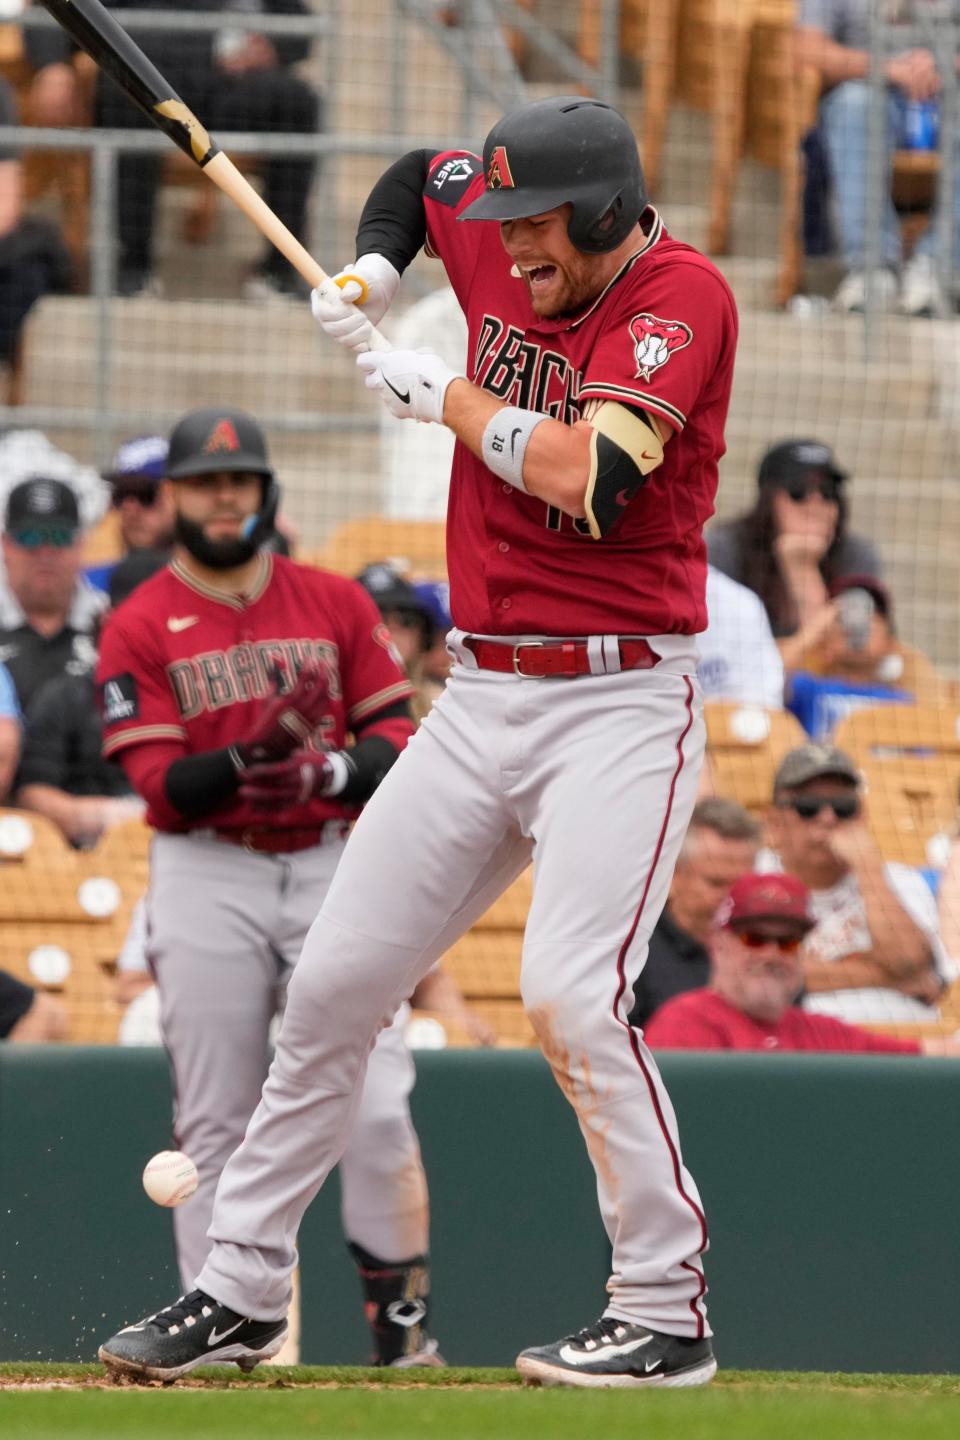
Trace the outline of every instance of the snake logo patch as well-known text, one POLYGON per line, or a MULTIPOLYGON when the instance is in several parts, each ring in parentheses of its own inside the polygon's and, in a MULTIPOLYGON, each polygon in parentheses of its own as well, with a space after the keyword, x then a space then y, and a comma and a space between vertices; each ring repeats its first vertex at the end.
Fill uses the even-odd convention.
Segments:
POLYGON ((693 338, 693 330, 685 322, 665 320, 643 311, 630 321, 630 333, 634 343, 637 377, 649 382, 653 373, 667 364, 672 354, 690 344, 693 338))

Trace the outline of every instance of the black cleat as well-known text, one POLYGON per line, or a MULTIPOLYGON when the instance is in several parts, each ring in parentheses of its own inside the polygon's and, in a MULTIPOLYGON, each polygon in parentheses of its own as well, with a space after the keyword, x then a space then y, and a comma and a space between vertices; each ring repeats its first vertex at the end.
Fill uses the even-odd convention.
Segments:
POLYGON ((252 1371, 261 1360, 270 1359, 279 1352, 287 1336, 287 1320, 267 1321, 245 1318, 197 1289, 156 1314, 120 1331, 99 1348, 98 1357, 116 1376, 167 1381, 173 1381, 201 1365, 234 1360, 243 1371, 252 1371))
POLYGON ((707 1384, 716 1373, 717 1365, 709 1339, 690 1339, 658 1332, 641 1325, 604 1317, 594 1325, 550 1345, 525 1349, 517 1358, 516 1367, 526 1381, 543 1385, 567 1385, 600 1388, 644 1386, 687 1387, 707 1384))

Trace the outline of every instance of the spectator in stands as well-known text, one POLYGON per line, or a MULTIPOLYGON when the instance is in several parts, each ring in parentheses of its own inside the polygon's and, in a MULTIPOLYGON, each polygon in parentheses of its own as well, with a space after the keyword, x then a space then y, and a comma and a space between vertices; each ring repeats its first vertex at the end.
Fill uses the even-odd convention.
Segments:
POLYGON ((21 713, 14 685, 6 666, 0 663, 0 805, 6 800, 16 771, 19 758, 21 738, 21 713))
POLYGON ((808 652, 819 645, 835 619, 835 606, 828 593, 831 583, 848 574, 880 576, 880 560, 871 541, 847 531, 846 473, 840 469, 829 447, 816 440, 790 439, 776 443, 763 457, 757 473, 758 497, 751 511, 713 527, 706 533, 710 564, 753 591, 762 599, 787 672, 802 667, 808 652))
POLYGON ((810 888, 817 929, 804 943, 805 1009, 860 1023, 930 1022, 939 1019, 936 1003, 951 973, 939 936, 935 901, 922 875, 904 865, 885 862, 865 823, 865 803, 858 769, 850 756, 833 746, 812 743, 789 752, 776 772, 767 828, 773 851, 761 857, 758 868, 791 874, 810 888))
POLYGON ((427 655, 432 651, 435 637, 435 625, 430 603, 419 593, 417 588, 385 561, 369 565, 356 577, 377 604, 398 656, 417 692, 412 705, 415 719, 419 722, 429 711, 436 697, 436 688, 426 677, 424 668, 427 655))
POLYGON ((4 970, 0 970, 0 1041, 29 1044, 64 1041, 67 1037, 67 1015, 64 1005, 58 998, 35 990, 4 970))
POLYGON ((960 1045, 955 1038, 934 1037, 911 1040, 873 1033, 839 1019, 806 1012, 796 1002, 804 984, 803 943, 816 926, 809 890, 798 880, 790 876, 749 874, 739 878, 718 914, 710 939, 710 985, 670 999, 647 1026, 645 1039, 652 1048, 923 1054, 960 1056, 960 1045))
POLYGON ((631 1024, 645 1027, 651 1017, 670 997, 706 984, 709 972, 708 944, 715 915, 736 879, 754 867, 761 840, 760 826, 738 803, 714 796, 696 804, 676 865, 666 904, 651 936, 647 961, 634 987, 635 1002, 630 1017, 631 1024))
POLYGON ((119 447, 110 469, 104 477, 111 488, 111 505, 118 512, 121 538, 125 552, 144 550, 172 550, 174 536, 174 511, 169 493, 161 484, 165 475, 168 447, 166 436, 146 435, 129 440, 119 447))
MULTIPOLYGON (((881 268, 870 277, 872 293, 883 308, 892 308, 897 300, 902 251, 899 223, 888 186, 881 215, 867 214, 868 147, 870 139, 871 0, 799 0, 798 60, 819 72, 822 88, 820 123, 829 160, 842 256, 847 272, 833 300, 838 310, 863 311, 866 293, 866 239, 869 226, 881 225, 881 268)), ((924 48, 903 48, 883 58, 886 93, 883 142, 886 149, 885 173, 890 174, 892 153, 908 144, 908 117, 912 106, 931 106, 942 89, 934 55, 924 48)), ((908 315, 936 314, 942 299, 936 276, 937 222, 934 214, 900 276, 899 308, 908 315)), ((932 0, 917 0, 916 5, 882 6, 887 23, 910 22, 934 11, 932 0)), ((960 192, 954 194, 955 215, 951 230, 954 255, 960 257, 960 192)))
POLYGON ((784 698, 784 673, 783 662, 762 602, 755 593, 712 566, 708 567, 706 595, 708 627, 698 638, 700 657, 698 674, 705 699, 755 705, 772 710, 782 709, 784 698))
MULTIPOLYGON (((92 670, 79 675, 63 674, 46 681, 35 694, 25 715, 22 756, 18 776, 17 804, 50 818, 76 848, 91 848, 107 828, 144 814, 144 807, 118 762, 102 758, 102 727, 92 670)), ((147 579, 168 561, 166 551, 141 550, 132 552, 115 567, 110 578, 110 609, 116 609, 143 580, 147 579)))
POLYGON ((830 597, 836 602, 834 618, 819 647, 807 656, 805 668, 790 675, 788 706, 815 740, 828 737, 839 721, 857 707, 876 701, 900 700, 935 706, 943 700, 947 687, 925 655, 897 639, 892 601, 888 588, 873 576, 847 575, 830 586, 830 597))
MULTIPOLYGON (((136 551, 172 551, 174 518, 169 491, 162 483, 165 473, 168 445, 165 436, 143 435, 124 442, 118 449, 111 465, 102 478, 110 488, 111 505, 118 515, 120 538, 124 554, 136 551)), ((96 587, 107 591, 116 560, 87 568, 86 575, 96 587)))
POLYGON ((107 601, 81 574, 82 554, 78 497, 69 483, 40 475, 16 484, 9 492, 5 509, 2 542, 6 582, 0 582, 0 661, 5 663, 13 679, 23 713, 44 681, 63 674, 79 676, 92 670, 96 658, 91 632, 107 601))
MULTIPOLYGON (((0 146, 0 363, 9 365, 14 362, 23 323, 33 306, 46 294, 69 291, 72 280, 70 258, 58 229, 48 219, 24 214, 22 206, 22 167, 16 151, 0 146)), ((16 108, 9 85, 0 77, 0 125, 9 126, 18 124, 16 108)))
POLYGON ((446 637, 453 624, 449 606, 449 583, 445 581, 415 581, 414 588, 422 603, 433 621, 433 637, 431 645, 423 659, 423 677, 421 690, 431 706, 442 692, 448 679, 453 658, 446 646, 446 637))
MULTIPOLYGON (((215 131, 244 131, 312 134, 319 128, 320 104, 316 91, 290 68, 307 57, 311 43, 304 37, 267 35, 231 24, 231 13, 256 11, 264 15, 304 15, 312 12, 304 0, 258 0, 238 5, 235 0, 204 0, 204 11, 224 11, 225 27, 215 34, 179 30, 135 31, 136 40, 186 103, 215 131)), ((119 155, 117 211, 119 232, 118 294, 126 296, 161 293, 153 268, 155 198, 165 155, 159 152, 119 155)), ((43 28, 26 31, 26 47, 35 69, 30 108, 34 123, 63 124, 81 108, 71 42, 62 31, 43 28)), ((315 159, 278 154, 263 160, 264 200, 299 239, 305 240, 309 194, 315 169, 315 159)), ((290 265, 271 245, 247 284, 248 297, 259 299, 306 293, 290 265)), ((94 106, 97 125, 114 128, 145 128, 150 122, 106 75, 98 71, 94 106)), ((182 0, 152 0, 150 9, 176 14, 183 10, 182 0)), ((111 12, 144 8, 140 0, 107 0, 111 12)))

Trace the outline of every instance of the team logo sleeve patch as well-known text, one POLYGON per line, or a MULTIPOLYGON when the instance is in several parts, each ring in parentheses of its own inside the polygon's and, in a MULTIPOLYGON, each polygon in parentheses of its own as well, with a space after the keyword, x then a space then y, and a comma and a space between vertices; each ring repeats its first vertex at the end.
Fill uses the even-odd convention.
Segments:
POLYGON ((104 725, 108 726, 130 721, 139 717, 139 703, 136 679, 131 673, 125 673, 113 676, 104 681, 100 687, 100 702, 104 725))
POLYGON ((673 354, 689 345, 693 338, 693 330, 682 321, 665 320, 647 312, 641 312, 630 320, 629 328, 634 347, 637 368, 636 377, 649 382, 653 374, 667 364, 673 354))
POLYGON ((457 156, 444 161, 435 168, 427 183, 427 193, 428 197, 452 208, 459 206, 471 184, 480 172, 476 160, 470 156, 457 156))

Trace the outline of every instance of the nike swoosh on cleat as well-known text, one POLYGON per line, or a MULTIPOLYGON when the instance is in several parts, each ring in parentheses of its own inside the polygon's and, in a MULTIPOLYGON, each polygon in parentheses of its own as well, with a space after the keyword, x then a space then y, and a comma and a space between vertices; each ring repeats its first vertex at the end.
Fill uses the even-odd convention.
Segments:
POLYGON ((655 1370, 664 1362, 660 1359, 654 1361, 645 1363, 644 1372, 648 1374, 655 1370))
POLYGON ((569 1346, 562 1346, 559 1352, 560 1358, 569 1364, 576 1366, 585 1366, 618 1358, 630 1354, 650 1342, 653 1336, 647 1336, 620 1344, 608 1344, 589 1352, 574 1349, 569 1346))
POLYGON ((409 390, 402 392, 398 390, 384 375, 383 379, 385 384, 403 404, 409 404, 411 399, 409 390))
POLYGON ((237 1324, 218 1334, 215 1328, 211 1330, 210 1334, 207 1341, 207 1347, 209 1348, 222 1341, 232 1334, 245 1323, 242 1318, 237 1324))

